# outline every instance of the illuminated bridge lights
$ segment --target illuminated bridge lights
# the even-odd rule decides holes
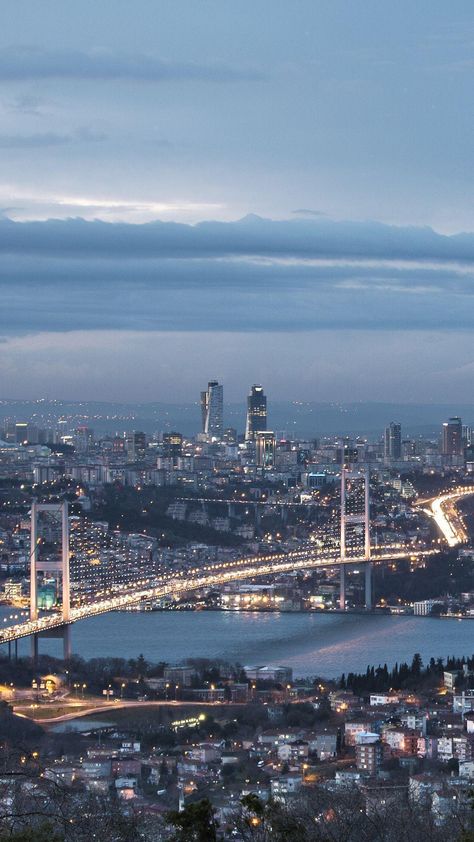
[[[127,608],[135,603],[148,600],[159,599],[168,594],[177,595],[184,592],[229,583],[236,580],[320,567],[332,567],[340,565],[341,561],[336,555],[326,558],[314,558],[314,552],[299,550],[273,556],[255,557],[224,563],[221,571],[198,576],[186,574],[186,578],[178,580],[174,579],[168,583],[152,585],[149,579],[142,579],[127,587],[122,584],[123,592],[110,597],[105,589],[100,592],[102,598],[98,600],[96,592],[94,602],[72,607],[70,621],[75,622],[85,618]],[[37,620],[17,624],[0,630],[0,643],[4,643],[36,633],[64,625],[64,621],[59,613],[45,615]],[[384,551],[373,555],[371,560],[375,562],[405,558],[414,552],[405,549],[393,551],[386,547]],[[419,550],[417,556],[427,556],[438,553],[439,549]],[[354,564],[358,559],[351,558],[341,563]]]

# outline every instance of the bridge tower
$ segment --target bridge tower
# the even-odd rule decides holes
[[[34,621],[38,619],[37,576],[39,572],[53,572],[60,571],[61,575],[62,604],[61,611],[64,625],[61,630],[64,646],[64,658],[70,657],[70,578],[69,559],[70,555],[69,548],[69,507],[67,501],[51,504],[38,503],[34,498],[31,506],[30,543],[30,620]],[[39,556],[39,541],[38,516],[40,512],[51,512],[61,518],[61,561],[51,561],[41,560]],[[33,635],[32,649],[33,657],[37,658],[38,648],[38,634]]]
[[[363,563],[365,570],[365,608],[370,611],[372,607],[372,565],[370,559],[371,550],[370,535],[370,473],[368,468],[361,470],[348,469],[344,464],[341,469],[340,560],[340,609],[344,611],[346,602],[345,585],[345,568],[349,560],[353,558],[354,563]],[[356,532],[358,536],[358,547],[362,552],[354,555],[353,539]],[[356,483],[358,486],[357,492],[354,496],[353,487]],[[362,541],[359,535],[362,531]]]

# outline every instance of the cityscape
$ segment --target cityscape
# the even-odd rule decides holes
[[[187,0],[4,1],[0,47],[0,842],[473,842],[474,838],[474,226],[472,208],[473,7],[469,0],[379,3]]]
[[[92,426],[95,410],[82,403],[76,416],[47,401],[23,403],[21,417],[4,416],[0,438],[2,625],[0,639],[4,649],[2,695],[11,714],[46,729],[47,743],[58,733],[76,735],[79,747],[50,761],[43,773],[49,782],[60,779],[71,793],[115,793],[121,812],[143,832],[160,833],[168,814],[184,815],[196,805],[207,806],[207,817],[231,834],[250,817],[271,824],[275,803],[293,809],[307,793],[334,800],[356,799],[364,815],[382,811],[387,818],[404,803],[413,807],[424,792],[418,820],[445,833],[447,821],[466,821],[474,764],[473,660],[445,649],[443,626],[461,621],[455,642],[462,654],[474,614],[474,550],[469,547],[474,513],[474,441],[471,427],[455,415],[444,420],[434,435],[412,434],[392,420],[376,436],[324,435],[309,439],[271,430],[272,401],[261,383],[249,386],[243,429],[227,427],[224,385],[212,379],[198,395],[202,424],[193,437],[176,430],[150,433],[135,429],[98,431]],[[242,619],[278,617],[287,623],[297,616],[339,618],[343,615],[398,623],[412,617],[418,626],[401,648],[384,643],[385,664],[370,664],[374,646],[363,652],[363,669],[343,659],[330,674],[321,667],[317,647],[307,655],[308,669],[270,659],[258,664],[258,643],[249,639],[238,662],[227,661],[225,645],[215,658],[184,645],[173,661],[159,644],[144,654],[126,659],[119,628],[135,616],[142,625],[142,636],[160,634],[160,618],[170,618],[177,634],[190,635],[204,613]],[[76,636],[83,622],[103,622],[108,615],[114,623],[112,639],[99,624],[93,634],[109,638],[108,649],[82,647]],[[438,624],[437,644],[418,654],[426,622]],[[360,635],[358,626],[345,634]]]

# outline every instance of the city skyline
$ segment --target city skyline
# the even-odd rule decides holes
[[[0,840],[159,842],[307,839],[474,842],[474,664],[469,627],[474,619],[474,266],[473,159],[474,9],[472,0],[364,0],[258,0],[134,0],[4,0],[0,44],[0,726],[2,753]]]

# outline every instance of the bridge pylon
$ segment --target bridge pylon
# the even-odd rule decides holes
[[[369,468],[358,470],[348,469],[344,464],[341,468],[340,539],[340,595],[339,606],[341,610],[345,610],[346,597],[345,578],[345,568],[352,558],[355,564],[363,564],[365,568],[365,610],[372,610],[372,574],[370,528],[370,475]],[[363,556],[351,556],[350,536],[352,527],[363,530]],[[357,482],[362,485],[356,500],[353,499],[352,484]]]
[[[61,572],[61,611],[63,622],[64,657],[70,657],[70,637],[68,625],[71,621],[70,604],[70,573],[69,562],[70,558],[69,541],[69,503],[65,500],[59,503],[50,504],[40,503],[34,498],[31,507],[30,538],[30,589],[29,608],[30,620],[35,622],[38,618],[38,572]],[[60,561],[42,560],[39,555],[39,549],[40,541],[38,523],[39,512],[50,512],[60,516],[61,522],[61,556]],[[35,633],[32,639],[32,657],[37,660],[38,648],[38,637]]]

